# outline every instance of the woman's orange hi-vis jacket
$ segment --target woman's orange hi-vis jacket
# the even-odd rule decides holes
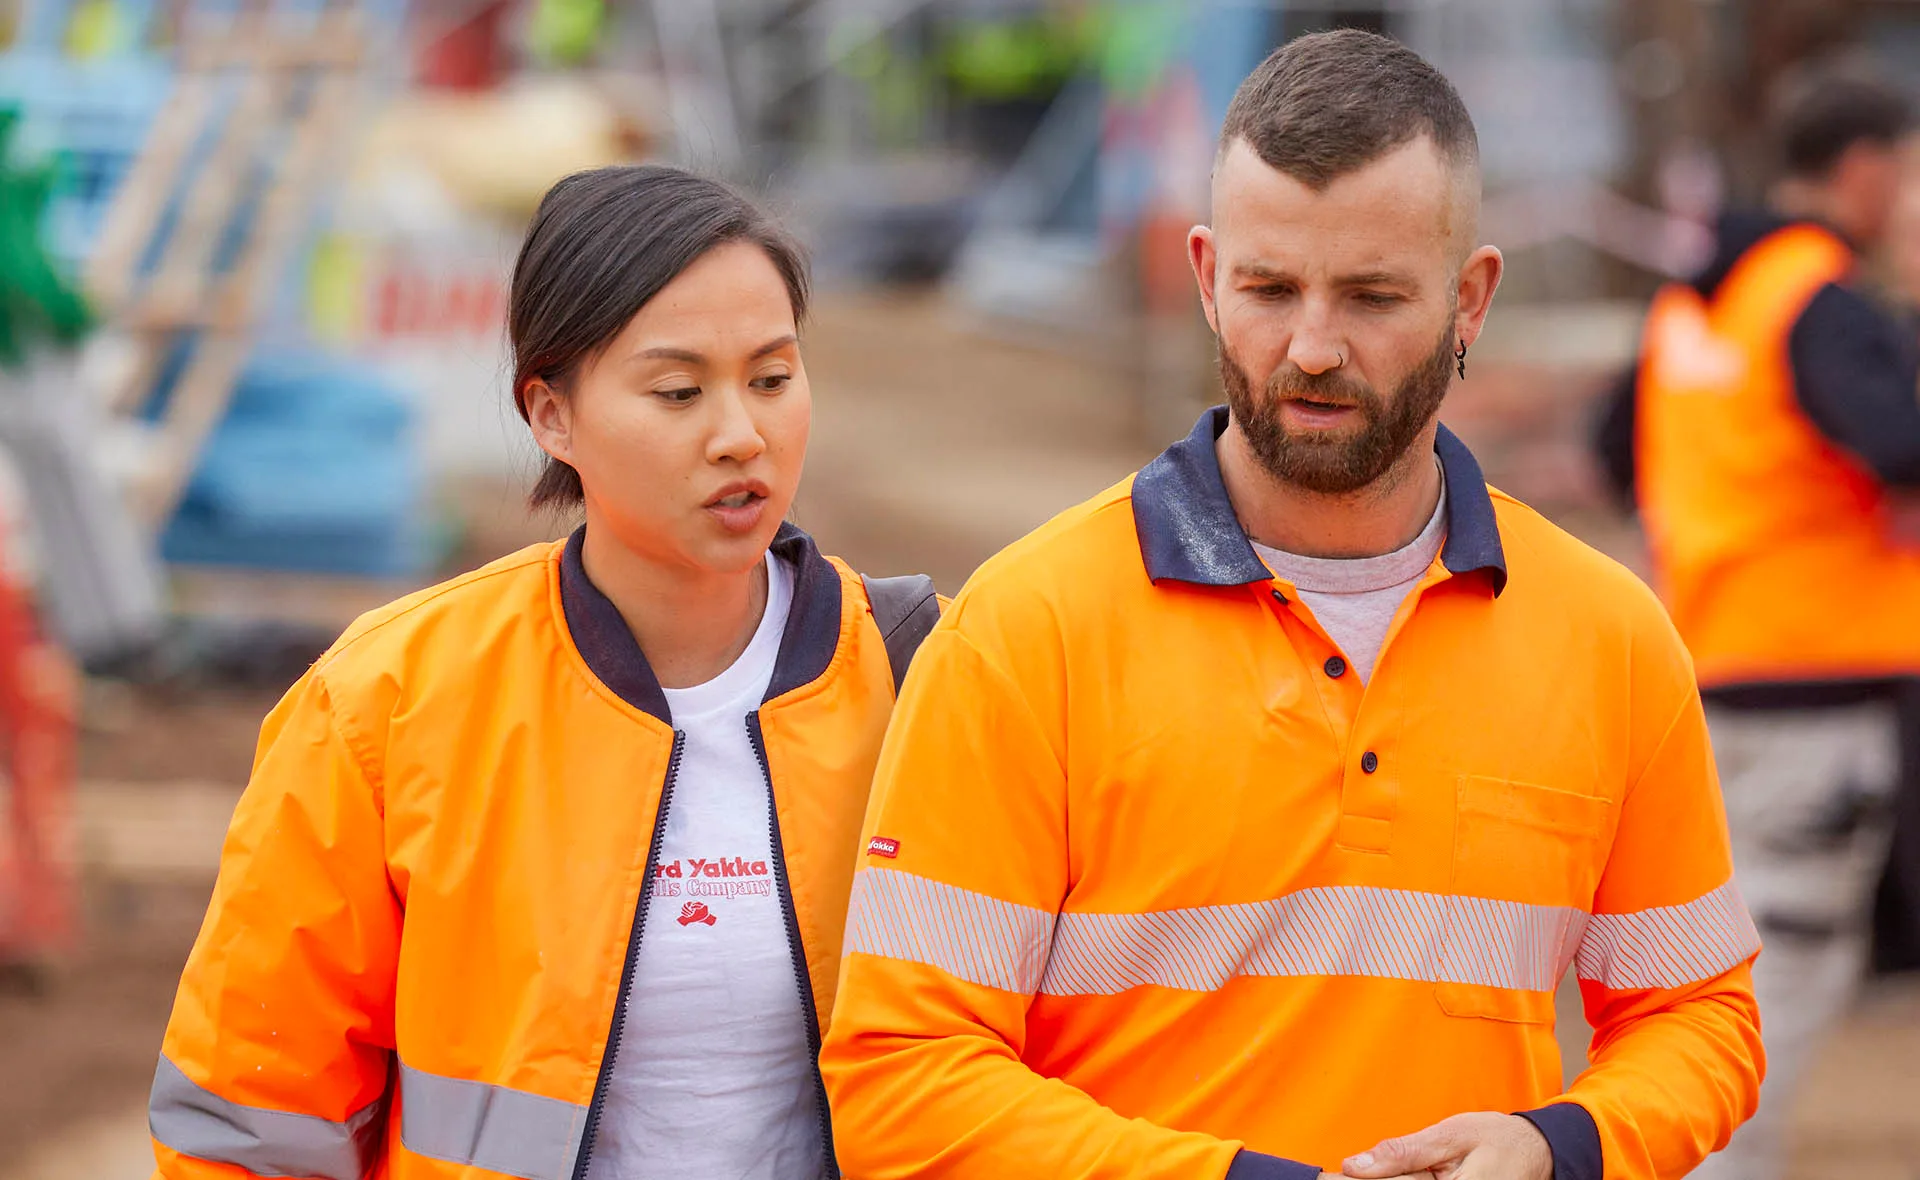
[[[1629,573],[1486,485],[1468,449],[1443,430],[1436,445],[1448,491],[1445,547],[1401,607],[1364,686],[1290,584],[1274,578],[1250,546],[1225,492],[1214,450],[1227,416],[1219,410],[1137,476],[1064,513],[978,570],[915,657],[879,763],[846,930],[847,956],[823,1060],[845,1174],[859,1180],[1308,1180],[1352,1154],[1465,1111],[1524,1113],[1546,1135],[1560,1180],[1677,1180],[1726,1139],[1756,1102],[1762,1053],[1748,964],[1759,940],[1736,891],[1708,736],[1688,657],[1653,594]],[[1589,1069],[1565,1090],[1554,1032],[1554,986],[1573,969],[1595,1031]]]
[[[663,694],[619,613],[584,575],[580,532],[568,543],[534,547],[364,617],[295,686],[265,722],[252,779],[233,819],[211,908],[185,970],[153,1086],[150,1120],[161,1176],[176,1180],[272,1177],[567,1180],[584,1175],[613,1047],[615,1009],[646,931],[643,891],[681,748]],[[832,1002],[859,822],[894,691],[890,665],[860,578],[788,525],[773,546],[796,570],[792,609],[764,706],[747,719],[775,804],[775,873],[814,1043]]]

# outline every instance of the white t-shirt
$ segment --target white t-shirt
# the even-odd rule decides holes
[[[1434,513],[1419,535],[1406,546],[1384,555],[1364,558],[1319,558],[1297,555],[1253,542],[1255,551],[1276,576],[1292,583],[1304,603],[1332,639],[1363,684],[1368,681],[1391,624],[1403,601],[1425,574],[1442,547],[1445,531],[1446,494],[1444,480]]]
[[[746,716],[759,707],[770,682],[792,599],[792,572],[770,555],[766,611],[746,650],[725,672],[698,687],[664,690],[674,724],[685,736],[616,1059],[587,1175],[592,1180],[812,1180],[825,1175],[821,1114],[793,953],[774,873],[768,784],[746,729]]]

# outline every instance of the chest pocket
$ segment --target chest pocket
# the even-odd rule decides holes
[[[1603,798],[1508,780],[1464,775],[1457,783],[1456,818],[1450,893],[1435,994],[1442,1009],[1450,1015],[1530,1023],[1550,1023],[1554,1015],[1553,992],[1577,947],[1606,858],[1612,829],[1612,802]]]

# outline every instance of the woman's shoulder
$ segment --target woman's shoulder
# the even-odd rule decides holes
[[[535,544],[439,584],[420,589],[357,618],[319,660],[315,671],[337,687],[368,679],[412,679],[436,668],[452,674],[497,652],[498,642],[507,632],[519,632],[551,610],[561,542]]]

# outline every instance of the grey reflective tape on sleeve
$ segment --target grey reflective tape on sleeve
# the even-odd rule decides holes
[[[310,1115],[247,1106],[227,1100],[192,1081],[164,1055],[158,1062],[149,1108],[150,1131],[156,1141],[181,1154],[209,1162],[234,1165],[261,1177],[295,1177],[322,1180],[361,1180],[372,1167],[383,1124],[385,1094],[340,1123]]]
[[[573,1170],[587,1111],[584,1106],[500,1086],[426,1073],[403,1064],[399,1066],[401,1097],[400,1137],[403,1147],[416,1154],[528,1180],[567,1180]]]

